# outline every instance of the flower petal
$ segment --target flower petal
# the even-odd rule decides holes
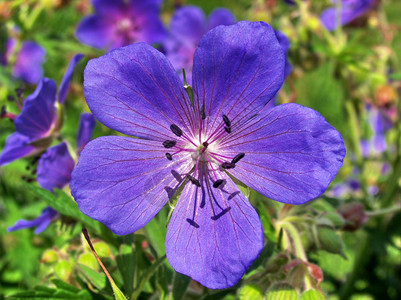
[[[75,163],[70,154],[66,143],[63,142],[55,146],[48,148],[46,152],[41,156],[38,163],[37,174],[37,181],[42,188],[52,191],[55,187],[61,189],[67,184],[68,184],[71,178],[71,173],[74,168]]]
[[[158,142],[115,136],[99,137],[88,143],[80,155],[78,163],[73,172],[70,185],[72,194],[82,212],[90,217],[103,223],[115,233],[122,235],[132,233],[145,225],[163,207],[182,180],[179,175],[188,172],[188,164],[191,160],[189,154],[176,154],[171,162],[165,156],[166,149]]]
[[[76,38],[83,44],[93,47],[97,49],[101,49],[110,47],[113,42],[113,38],[115,37],[116,23],[112,20],[103,17],[99,15],[89,15],[81,20],[75,32]]]
[[[44,77],[39,83],[34,92],[25,99],[21,112],[17,117],[14,122],[17,131],[22,134],[29,137],[33,141],[47,135],[50,131],[56,117],[56,108],[55,104],[56,100],[56,85],[54,81]]]
[[[260,111],[263,107],[277,92],[283,83],[285,58],[283,51],[277,40],[274,30],[267,24],[263,22],[256,22],[242,21],[230,26],[218,26],[204,35],[195,53],[193,73],[195,107],[199,112],[203,104],[206,114],[209,118],[208,133],[212,132],[217,126],[222,124],[222,114],[227,115],[233,124],[243,122]]]
[[[17,55],[15,64],[13,68],[13,76],[21,79],[28,83],[33,84],[39,81],[43,74],[42,65],[44,61],[45,54],[45,50],[40,46],[34,42],[30,41],[25,41],[22,45],[20,50]]]
[[[62,105],[63,104],[67,93],[70,82],[75,65],[82,59],[83,55],[84,54],[77,54],[73,56],[73,57],[70,61],[70,62],[61,82],[58,92],[59,101]]]
[[[280,202],[295,204],[302,204],[321,195],[335,176],[342,163],[346,150],[341,136],[318,112],[297,104],[284,104],[265,111],[259,116],[253,118],[241,128],[233,129],[230,135],[220,141],[219,148],[225,156],[233,157],[239,153],[245,153],[245,157],[238,163],[234,169],[230,169],[229,173],[253,189],[268,197]]]
[[[168,228],[165,244],[167,258],[173,269],[190,277],[207,287],[213,289],[227,288],[235,285],[259,254],[263,247],[263,232],[260,220],[255,210],[229,177],[223,172],[216,171],[225,182],[218,188],[213,188],[211,178],[203,176],[201,180],[201,187],[187,183],[174,209]]]
[[[91,0],[91,2],[96,12],[97,13],[101,15],[106,17],[114,14],[117,14],[122,13],[126,5],[124,0]]]
[[[96,124],[96,121],[94,117],[91,113],[82,113],[80,117],[79,125],[77,135],[77,152],[80,153],[87,143],[91,140],[92,134]]]
[[[169,128],[173,124],[179,126],[185,133],[190,134],[194,125],[193,111],[188,97],[179,79],[170,63],[159,51],[144,43],[139,43],[122,48],[117,49],[103,56],[89,61],[84,74],[84,90],[85,98],[90,109],[97,119],[106,126],[123,133],[143,138],[161,141],[175,137]]]
[[[182,42],[192,44],[193,47],[196,47],[202,36],[206,30],[206,24],[205,17],[203,12],[200,8],[196,6],[188,5],[180,8],[175,11],[171,19],[170,26],[170,31],[172,36]]]
[[[207,31],[208,31],[219,25],[231,25],[235,23],[235,18],[231,12],[231,11],[225,8],[217,8],[212,11],[209,16],[208,21]]]
[[[27,156],[31,154],[35,151],[35,148],[29,144],[30,138],[16,132],[7,137],[5,145],[0,156],[0,166],[7,164],[17,159]]]
[[[38,234],[45,230],[50,223],[58,214],[58,212],[53,209],[49,207],[47,207],[42,211],[41,215],[34,219],[29,221],[27,220],[19,220],[12,226],[7,228],[7,232],[9,232],[24,229],[26,228],[37,227],[33,233]]]

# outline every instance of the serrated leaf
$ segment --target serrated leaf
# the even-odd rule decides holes
[[[309,290],[305,292],[301,295],[301,300],[325,300],[325,296],[320,291],[316,290]]]
[[[77,205],[73,199],[67,195],[64,191],[56,189],[54,194],[35,185],[29,183],[28,187],[39,197],[43,200],[51,207],[56,210],[61,214],[75,219],[76,220],[81,222],[92,229],[99,234],[101,231],[101,224],[97,221],[96,221],[81,213]]]

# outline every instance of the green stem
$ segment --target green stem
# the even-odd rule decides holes
[[[401,206],[394,206],[396,207],[392,207],[379,210],[368,212],[365,213],[370,217],[378,216],[386,214],[390,214],[391,213],[401,211]]]

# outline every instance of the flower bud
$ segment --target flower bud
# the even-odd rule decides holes
[[[321,249],[334,254],[338,254],[345,258],[346,258],[344,253],[343,250],[343,243],[341,239],[334,229],[331,228],[326,226],[320,226],[317,230]]]
[[[355,203],[348,203],[343,205],[338,208],[337,212],[344,218],[345,222],[345,224],[342,229],[348,231],[355,231],[364,225],[367,220],[367,216],[364,209],[363,205],[359,203],[353,202]]]
[[[93,243],[95,250],[96,252],[100,258],[106,257],[110,257],[111,253],[111,250],[108,244],[102,241]]]
[[[99,265],[96,259],[92,253],[84,253],[80,255],[78,259],[78,263],[86,266],[94,270],[98,270],[99,269]]]
[[[63,260],[56,264],[54,269],[55,271],[56,276],[60,278],[62,280],[68,282],[68,280],[72,272],[72,267],[70,263],[70,262]]]
[[[57,252],[53,249],[48,249],[43,252],[40,262],[47,263],[49,264],[54,263],[58,261],[58,256]]]

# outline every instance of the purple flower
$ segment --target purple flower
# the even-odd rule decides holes
[[[78,26],[75,34],[77,39],[82,43],[98,49],[105,49],[109,50],[134,43],[140,41],[150,43],[161,42],[165,36],[165,31],[159,16],[159,11],[161,0],[131,0],[127,1],[121,0],[91,0],[92,4],[95,10],[95,14],[85,17]]]
[[[185,6],[176,10],[172,17],[170,25],[170,37],[165,40],[164,44],[167,57],[179,73],[182,74],[182,69],[185,69],[186,73],[186,78],[189,85],[192,83],[192,75],[193,57],[199,42],[204,34],[208,31],[219,25],[230,25],[235,22],[235,18],[229,10],[224,8],[218,8],[212,11],[207,20],[202,10],[195,6]]]
[[[181,192],[168,226],[165,245],[167,258],[174,269],[213,289],[226,288],[235,284],[258,256],[264,245],[262,225],[256,212],[231,178],[235,178],[264,195],[280,202],[301,204],[317,197],[324,192],[342,164],[345,150],[341,136],[319,113],[296,104],[284,104],[269,110],[261,110],[281,87],[284,77],[285,56],[272,28],[267,23],[242,21],[230,26],[218,26],[204,35],[194,55],[193,80],[193,105],[172,65],[161,53],[148,45],[140,43],[116,50],[89,62],[84,73],[84,93],[89,107],[98,120],[112,129],[138,138],[115,136],[100,137],[90,142],[81,153],[70,184],[72,194],[83,213],[105,224],[116,234],[124,235],[138,230],[153,218],[179,188]]]
[[[44,60],[45,54],[45,50],[39,45],[32,41],[24,41],[21,46],[20,50],[17,54],[15,63],[12,69],[12,73],[13,77],[21,79],[27,83],[32,84],[37,83],[42,76],[43,72],[42,67]],[[8,60],[15,45],[14,39],[8,39],[6,42],[6,50],[4,54],[0,54],[0,64],[4,66],[8,65]]]
[[[15,118],[14,123],[16,131],[7,138],[5,146],[0,155],[0,166],[7,164],[17,159],[27,156],[39,153],[46,149],[51,143],[53,136],[58,129],[57,107],[56,105],[57,101],[62,104],[64,102],[74,66],[82,58],[82,54],[77,54],[72,59],[63,78],[62,82],[59,88],[58,97],[56,84],[53,80],[46,78],[41,79],[34,92],[25,99],[22,109],[19,115]]]
[[[359,17],[369,10],[374,0],[341,0],[340,21],[340,25],[342,26],[347,24]],[[337,25],[336,22],[336,9],[335,5],[338,0],[332,0],[333,6],[326,9],[322,12],[320,16],[320,20],[327,30],[331,31],[335,29]]]
[[[58,212],[53,209],[49,207],[46,207],[42,212],[40,216],[30,221],[26,220],[18,220],[15,224],[15,225],[7,228],[7,232],[9,232],[27,228],[36,227],[34,231],[35,235],[40,233],[47,228],[47,227],[54,219],[58,217]]]

